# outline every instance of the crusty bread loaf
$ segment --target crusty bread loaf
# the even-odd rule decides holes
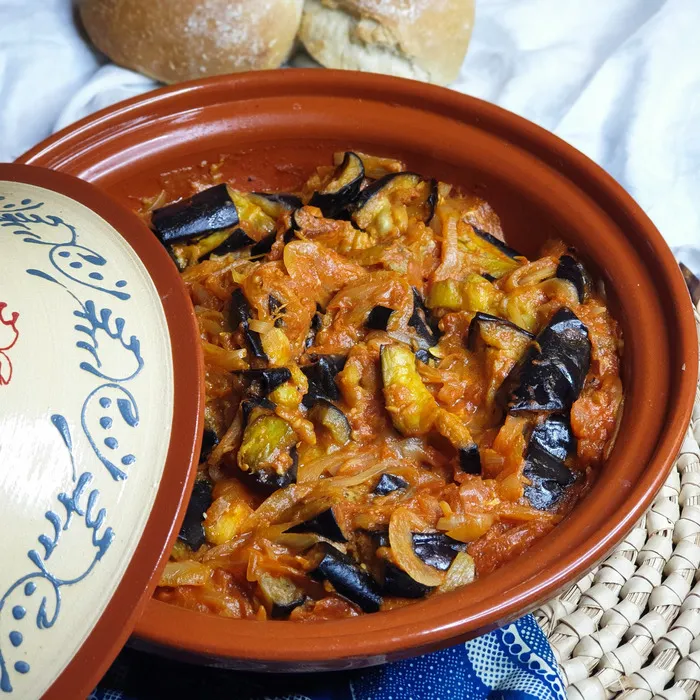
[[[324,66],[384,73],[442,84],[447,84],[456,78],[467,50],[474,19],[474,0],[306,0],[299,36],[309,54]]]
[[[168,83],[225,73],[278,67],[286,60],[293,46],[301,16],[303,0],[81,0],[80,12],[86,31],[96,46],[117,64],[131,68]]]

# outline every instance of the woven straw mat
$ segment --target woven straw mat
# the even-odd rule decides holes
[[[535,611],[535,618],[549,639],[560,666],[570,700],[700,700],[700,446],[700,388],[699,384],[690,425],[675,465],[648,512],[603,563],[557,598]],[[700,312],[696,308],[696,321],[700,340]]]

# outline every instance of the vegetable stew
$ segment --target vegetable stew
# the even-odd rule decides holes
[[[619,368],[623,340],[617,323],[608,312],[602,287],[593,280],[575,251],[559,241],[548,242],[533,261],[506,245],[496,212],[484,201],[453,186],[408,171],[400,161],[348,151],[336,154],[334,165],[320,166],[298,193],[242,192],[223,182],[170,205],[147,208],[151,226],[181,270],[198,318],[206,373],[205,428],[198,476],[180,535],[155,595],[158,600],[227,617],[305,621],[342,618],[393,608],[466,585],[517,556],[552,530],[589,488],[612,447],[623,400]]]

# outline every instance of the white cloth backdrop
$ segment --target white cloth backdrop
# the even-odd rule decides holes
[[[603,166],[639,201],[667,239],[677,256],[700,272],[700,0],[477,0],[477,20],[471,47],[454,89],[489,100],[524,116],[564,138]],[[0,161],[10,161],[50,133],[95,110],[156,87],[154,81],[109,64],[91,51],[75,22],[71,0],[0,0]]]

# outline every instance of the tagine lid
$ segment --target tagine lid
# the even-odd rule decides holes
[[[164,248],[141,219],[91,184],[45,168],[0,163],[0,527],[3,533],[0,587],[0,695],[12,699],[86,697],[124,644],[155,586],[177,533],[196,471],[203,401],[202,362],[194,313],[178,273]]]

